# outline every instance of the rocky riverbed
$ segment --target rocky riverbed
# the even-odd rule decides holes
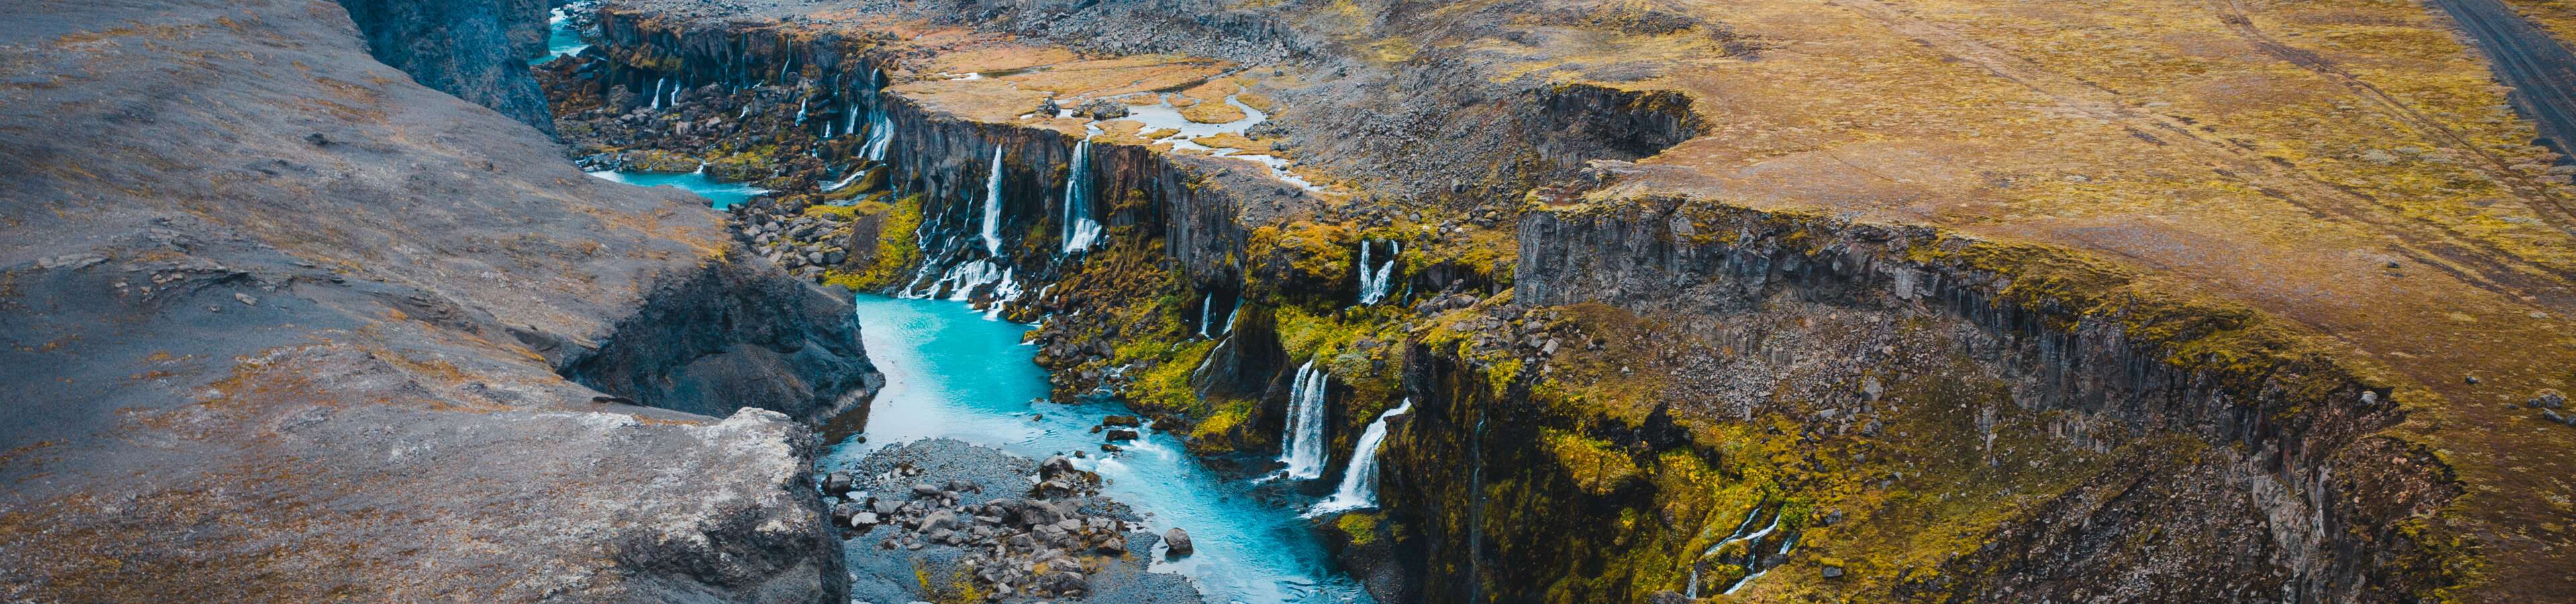
[[[1061,455],[1038,461],[951,439],[929,439],[883,448],[843,468],[827,468],[817,481],[841,531],[853,578],[853,600],[865,602],[1046,600],[1147,604],[1198,603],[1202,597],[1185,577],[1147,571],[1152,558],[1173,554],[1128,506],[1100,495],[1101,478]]]

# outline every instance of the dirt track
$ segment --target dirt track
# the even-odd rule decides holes
[[[2515,104],[2537,122],[2541,135],[2552,148],[2569,155],[2569,144],[2576,144],[2576,54],[2496,0],[2435,0],[2431,2],[2451,15],[2475,41],[2475,45],[2490,57],[2500,80],[2516,89],[2511,97]]]

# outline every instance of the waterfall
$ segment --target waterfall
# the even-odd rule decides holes
[[[800,104],[799,109],[795,116],[795,124],[800,125],[806,122],[807,114],[808,99],[800,98]]]
[[[1733,595],[1756,579],[1766,574],[1772,568],[1761,568],[1737,580],[1735,584],[1722,592],[1723,595]],[[1775,552],[1774,556],[1785,556],[1796,545],[1796,538],[1792,536],[1784,540],[1782,546]],[[1759,556],[1749,553],[1754,559],[1749,564],[1748,568],[1756,568],[1759,564]]]
[[[1191,372],[1191,380],[1194,382],[1200,378],[1231,342],[1231,337],[1220,341],[1205,354],[1200,364]]]
[[[848,186],[867,173],[867,170],[860,166],[853,166],[850,173],[844,178],[839,181],[828,184],[820,190],[827,193],[839,190]]]
[[[1000,224],[1002,217],[1001,199],[1003,176],[1003,149],[997,146],[993,158],[989,172],[982,215],[981,236],[989,253],[998,257],[1001,245]]]
[[[652,94],[651,103],[651,109],[658,110],[662,108],[662,103],[663,91],[667,83],[668,77],[657,79],[656,86]]]
[[[999,320],[1007,304],[1016,300],[1022,295],[1022,288],[1014,278],[1012,269],[1006,268],[992,291],[990,303],[986,310],[985,315],[987,319]]]
[[[1088,157],[1091,146],[1090,137],[1086,136],[1077,145],[1074,151],[1065,192],[1065,218],[1063,222],[1063,253],[1069,253],[1090,248],[1101,235],[1102,225],[1091,216],[1092,178],[1088,165]]]
[[[1364,240],[1361,245],[1361,254],[1356,268],[1359,278],[1359,305],[1372,305],[1384,300],[1391,289],[1393,283],[1392,276],[1401,252],[1400,244],[1392,244],[1394,254],[1374,272],[1369,269],[1372,245]]]
[[[1285,475],[1296,480],[1320,478],[1325,463],[1323,439],[1329,373],[1314,368],[1314,361],[1310,360],[1299,368],[1290,395],[1290,413],[1283,438],[1286,442],[1279,460],[1288,463]]]
[[[1315,506],[1306,516],[1311,517],[1341,511],[1376,507],[1378,451],[1388,432],[1388,422],[1391,418],[1408,413],[1413,402],[1407,397],[1399,406],[1383,413],[1367,427],[1356,445],[1352,459],[1337,491],[1333,496]]]
[[[861,111],[859,107],[853,102],[844,108],[844,124],[841,129],[842,134],[846,136],[858,131],[858,122]]]
[[[890,116],[880,107],[870,109],[871,120],[867,137],[863,146],[866,160],[874,162],[883,162],[893,135]]]
[[[1009,271],[985,260],[977,260],[955,266],[920,294],[927,296],[936,296],[943,285],[953,288],[945,299],[955,301],[969,301],[975,289],[988,284],[1008,283],[1011,278]],[[996,297],[1004,293],[997,286]]]
[[[1235,301],[1222,328],[1220,334],[1229,335],[1239,315],[1243,301],[1242,301],[1240,294]]]
[[[1718,553],[1728,545],[1738,542],[1747,542],[1747,552],[1741,566],[1747,573],[1733,582],[1721,593],[1732,594],[1768,571],[1762,564],[1764,556],[1758,552],[1762,540],[1777,530],[1784,519],[1786,509],[1776,509],[1769,523],[1760,530],[1747,532],[1765,511],[1758,503],[1748,515],[1729,536],[1704,550],[1701,558]],[[1793,535],[1784,539],[1774,556],[1784,556],[1794,547],[1796,540]],[[1698,582],[1695,576],[1688,596],[1696,597]],[[1693,570],[1696,575],[1698,561],[1694,560]]]
[[[1202,338],[1211,337],[1209,333],[1209,326],[1212,320],[1212,313],[1213,291],[1209,291],[1203,298],[1202,306],[1199,319],[1199,326],[1197,335]]]

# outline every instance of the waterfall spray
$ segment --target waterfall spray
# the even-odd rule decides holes
[[[1314,361],[1310,360],[1298,369],[1290,396],[1290,410],[1281,461],[1288,463],[1285,475],[1294,479],[1313,479],[1321,476],[1325,462],[1323,435],[1329,374],[1325,371],[1314,369]]]
[[[1091,216],[1092,178],[1088,165],[1091,146],[1090,136],[1086,136],[1077,144],[1069,171],[1065,194],[1065,217],[1063,221],[1063,253],[1069,253],[1090,248],[1102,234],[1102,225]]]
[[[1347,468],[1341,484],[1334,495],[1314,507],[1306,516],[1311,517],[1335,512],[1376,507],[1378,451],[1388,432],[1388,423],[1391,418],[1409,413],[1412,401],[1406,397],[1399,406],[1383,413],[1367,427],[1356,445],[1351,463]]]

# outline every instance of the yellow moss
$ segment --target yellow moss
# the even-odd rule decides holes
[[[882,215],[874,260],[862,272],[850,273],[836,269],[826,272],[825,283],[859,291],[874,291],[893,286],[897,280],[904,278],[909,269],[920,261],[920,251],[913,238],[921,220],[922,196],[917,194],[904,197],[891,206],[874,202],[865,202],[847,207],[847,212]]]
[[[1335,519],[1335,527],[1348,536],[1352,545],[1367,545],[1375,543],[1378,538],[1378,526],[1382,518],[1380,514],[1375,513],[1354,512],[1344,514]]]
[[[1180,111],[1182,116],[1192,122],[1216,124],[1232,122],[1248,117],[1242,110],[1227,103],[1211,101],[1198,103]]]
[[[1606,495],[1640,474],[1640,469],[1628,456],[1608,443],[1569,432],[1550,428],[1541,430],[1544,447],[1570,475],[1580,488],[1593,495]]]

